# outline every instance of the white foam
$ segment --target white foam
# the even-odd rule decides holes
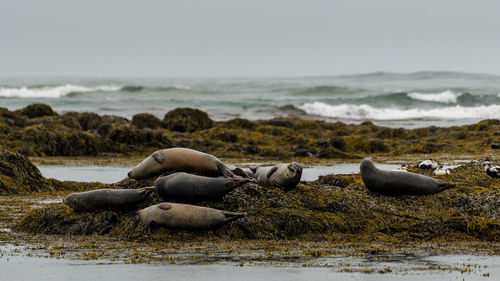
[[[67,84],[66,85],[56,86],[34,87],[0,87],[0,97],[7,97],[30,98],[59,98],[67,95],[71,93],[80,93],[96,91],[111,92],[118,91],[122,88],[119,86],[108,85],[104,85],[93,87],[81,86],[77,85]]]
[[[411,98],[417,100],[434,102],[452,104],[457,102],[457,99],[461,94],[448,90],[445,91],[440,93],[419,93],[415,92],[406,94]]]
[[[320,102],[302,104],[299,108],[310,114],[333,118],[355,120],[363,120],[367,119],[378,120],[394,120],[417,119],[500,119],[500,105],[469,107],[456,106],[450,107],[443,107],[430,109],[414,108],[410,109],[390,108],[375,108],[367,104],[359,105],[348,104],[336,105],[330,105]]]

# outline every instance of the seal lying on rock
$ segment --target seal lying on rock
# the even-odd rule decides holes
[[[133,179],[138,179],[145,178],[155,173],[167,170],[194,172],[209,176],[218,176],[233,177],[235,176],[232,171],[217,158],[215,156],[194,150],[185,148],[170,148],[156,151],[136,166],[133,170],[128,173],[128,176]]]
[[[366,159],[361,162],[360,167],[361,177],[366,187],[371,191],[387,195],[395,196],[400,195],[421,195],[434,194],[455,186],[455,184],[449,183],[441,180],[437,180],[426,176],[409,172],[404,172],[386,171],[377,169],[371,160]]]
[[[302,174],[302,166],[295,162],[288,164],[278,164],[273,166],[263,167],[254,167],[250,168],[253,174],[252,176],[256,179],[257,183],[262,186],[275,186],[285,191],[291,190],[295,188],[299,182]]]
[[[131,209],[144,200],[149,194],[155,190],[154,187],[145,187],[138,189],[101,189],[83,192],[69,194],[66,198],[63,199],[63,203],[67,205],[76,211],[91,211],[103,209],[128,210]]]
[[[234,189],[247,183],[254,181],[253,179],[240,177],[228,178],[219,177],[219,178],[204,177],[181,172],[158,178],[154,184],[158,195],[165,200],[174,200],[184,202],[215,201],[220,201],[222,197]]]
[[[138,214],[142,222],[148,225],[158,225],[175,228],[194,230],[206,230],[213,229],[238,218],[246,216],[246,213],[241,213],[219,210],[205,207],[183,204],[165,202],[148,207],[139,211]]]

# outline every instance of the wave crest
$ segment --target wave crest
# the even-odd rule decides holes
[[[447,90],[440,93],[419,93],[415,92],[413,93],[408,93],[407,96],[413,99],[422,101],[435,102],[440,103],[453,104],[457,103],[457,98],[462,95],[458,93],[456,93],[450,90]]]
[[[66,96],[71,93],[81,93],[97,91],[106,92],[112,92],[121,90],[121,86],[104,85],[93,87],[82,86],[78,85],[66,84],[67,85],[54,86],[32,87],[0,87],[0,97],[4,97],[11,98],[9,97],[26,98],[58,98]]]
[[[433,119],[437,118],[450,119],[500,119],[500,105],[496,105],[469,107],[464,107],[460,106],[435,108],[431,109],[414,108],[410,109],[388,108],[375,108],[369,105],[364,104],[360,105],[349,104],[335,105],[331,105],[320,102],[313,102],[304,104],[298,107],[309,114],[332,118],[356,120],[363,120],[367,119],[378,120],[395,120],[418,119]]]

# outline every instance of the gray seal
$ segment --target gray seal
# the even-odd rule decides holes
[[[144,224],[149,225],[157,225],[175,228],[191,230],[207,230],[219,227],[238,218],[246,216],[246,213],[241,213],[219,210],[206,207],[184,204],[163,202],[159,204],[148,207],[143,209],[138,212],[139,217]]]
[[[240,177],[228,178],[221,177],[215,178],[194,175],[182,172],[178,172],[170,175],[158,178],[154,184],[158,195],[163,199],[168,201],[173,200],[183,202],[215,201],[219,201],[228,193],[236,188],[253,181],[253,179]]]
[[[232,171],[217,158],[215,156],[198,151],[186,148],[170,148],[156,151],[140,163],[128,173],[128,176],[133,179],[139,179],[146,178],[156,173],[169,170],[184,172],[195,172],[209,176],[218,176],[233,177],[235,176]]]
[[[91,211],[103,209],[124,210],[128,210],[133,208],[138,204],[145,200],[148,195],[155,190],[154,187],[146,187],[138,189],[101,189],[76,193],[72,193],[63,199],[63,203],[67,205],[76,211]]]
[[[274,186],[279,188],[284,191],[288,191],[294,189],[299,182],[302,174],[302,166],[295,162],[288,164],[278,164],[273,166],[261,167],[254,167],[250,168],[252,173],[252,177],[256,179],[257,183],[262,186]]]
[[[441,180],[437,180],[433,178],[418,174],[409,172],[405,172],[387,171],[376,168],[373,162],[369,159],[365,159],[361,162],[360,167],[361,177],[365,185],[370,191],[392,196],[405,195],[425,195],[438,193],[449,188],[455,187],[455,184],[449,183]]]

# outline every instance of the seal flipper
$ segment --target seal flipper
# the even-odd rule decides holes
[[[221,173],[224,177],[232,178],[237,176],[225,165],[222,162],[218,161],[216,165],[217,165],[217,168]]]
[[[245,178],[237,176],[238,177],[231,178],[227,178],[225,181],[224,185],[230,189],[231,190],[232,190],[245,184],[251,182],[255,182],[255,179],[247,178]]]
[[[242,213],[227,211],[221,211],[223,214],[225,218],[225,222],[229,222],[239,218],[244,217],[247,215],[247,212]]]
[[[243,169],[236,167],[238,168],[233,169],[232,171],[235,175],[240,176],[244,178],[250,178],[250,177]]]
[[[273,186],[278,188],[284,191],[285,191],[285,187],[281,186],[276,180],[273,180],[272,183]]]
[[[161,152],[157,151],[155,152],[150,156],[156,161],[156,162],[160,164],[163,163],[164,158]]]
[[[146,195],[150,194],[151,193],[156,190],[155,186],[149,186],[151,187],[146,187],[140,188],[141,191],[140,192],[145,194]]]
[[[277,171],[278,167],[277,166],[273,166],[268,172],[266,175],[266,179],[267,178],[271,177],[272,174]]]

